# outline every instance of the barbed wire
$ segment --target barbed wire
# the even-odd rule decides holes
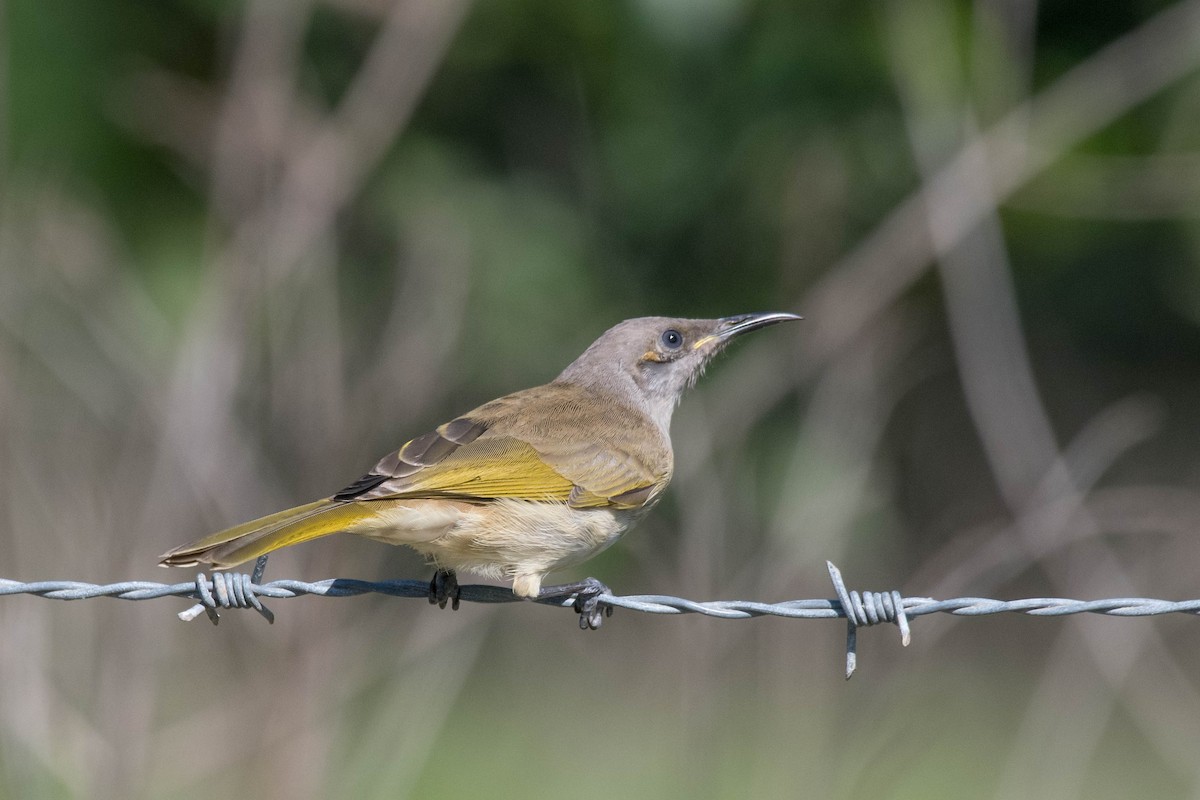
[[[848,591],[839,568],[826,561],[836,599],[800,599],[771,603],[741,600],[695,601],[669,595],[614,595],[605,591],[594,599],[606,617],[615,608],[654,614],[698,614],[724,619],[744,619],[767,616],[795,619],[847,619],[846,678],[851,678],[857,666],[857,628],[886,623],[898,625],[904,647],[911,643],[910,619],[940,613],[971,617],[1010,613],[1052,617],[1087,613],[1123,617],[1141,617],[1179,613],[1200,615],[1200,599],[1177,601],[1136,597],[1083,600],[1044,597],[1009,600],[969,597],[942,600],[926,597],[904,597],[898,592]],[[309,595],[323,597],[351,597],[370,594],[433,600],[429,581],[414,580],[368,581],[338,578],[312,582],[284,579],[261,583],[267,557],[258,560],[253,573],[199,573],[193,581],[170,584],[142,581],[96,584],[73,581],[21,582],[0,578],[0,596],[25,594],[49,599],[76,600],[109,597],[125,600],[146,600],[167,597],[192,598],[197,603],[176,616],[188,622],[204,613],[216,625],[220,609],[254,609],[273,624],[274,615],[259,598],[283,599]],[[473,584],[459,586],[455,600],[491,604],[523,601],[505,587]],[[573,608],[580,613],[581,628],[599,628],[601,615],[582,611],[579,597],[532,600],[541,604]]]

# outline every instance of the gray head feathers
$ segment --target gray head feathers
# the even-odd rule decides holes
[[[659,317],[643,317],[624,321],[606,331],[560,374],[556,381],[584,386],[644,412],[656,420],[664,432],[669,428],[672,412],[685,390],[693,385],[710,361],[735,337],[743,333],[786,320],[799,319],[796,315],[781,313],[761,313],[714,319],[694,319]]]

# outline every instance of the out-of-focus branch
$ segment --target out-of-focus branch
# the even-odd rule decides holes
[[[907,197],[801,298],[798,306],[809,320],[791,370],[764,368],[763,362],[784,363],[788,358],[767,343],[757,349],[757,359],[743,358],[718,406],[723,440],[740,440],[759,417],[798,384],[808,380],[921,277],[934,259],[935,247],[927,227],[927,206],[983,164],[987,167],[992,197],[999,204],[1081,142],[1136,106],[1194,71],[1200,63],[1200,39],[1193,35],[1200,23],[1200,0],[1187,0],[1173,5],[1089,57],[980,134],[970,139],[914,193]],[[941,224],[943,247],[968,235],[994,205],[963,202]],[[747,381],[753,381],[754,391],[747,391]]]
[[[284,268],[302,258],[315,240],[326,234],[338,209],[358,190],[363,180],[407,123],[468,8],[469,0],[413,0],[396,4],[336,111],[292,157],[282,175],[276,198],[262,213],[273,221],[271,263]]]
[[[404,127],[468,7],[466,0],[416,0],[395,4],[337,108],[299,141],[288,135],[291,86],[304,14],[281,21],[268,5],[251,7],[245,20],[214,161],[214,204],[233,214],[236,228],[215,250],[210,278],[179,355],[175,376],[168,386],[162,455],[174,463],[176,453],[188,453],[180,467],[190,476],[196,493],[225,504],[237,501],[236,486],[251,484],[236,477],[253,475],[258,486],[268,477],[252,451],[238,444],[242,437],[231,411],[244,357],[240,333],[250,320],[247,312],[276,284],[304,263],[316,245],[327,238],[338,210],[360,189],[363,180]],[[273,141],[290,144],[278,159]],[[243,463],[227,461],[229,453],[240,453]],[[259,147],[244,148],[247,138],[264,143]],[[275,44],[259,48],[261,37]]]
[[[1002,193],[1011,192],[1020,182],[1010,174],[1045,168],[1051,161],[1034,145],[1028,148],[1017,132],[1000,125],[1004,137],[981,146],[966,145],[955,159],[957,170],[938,172],[948,151],[960,141],[978,141],[972,104],[953,73],[932,76],[923,61],[925,52],[944,52],[953,45],[948,26],[936,24],[939,16],[917,16],[893,6],[890,29],[905,32],[892,38],[896,77],[904,103],[914,156],[926,185],[927,220],[944,296],[957,363],[969,409],[1000,492],[1017,522],[1009,546],[1024,552],[1064,537],[1064,519],[1079,513],[1093,534],[1099,527],[1087,517],[1084,494],[1061,454],[1028,358],[998,209]],[[1152,630],[1122,631],[1119,648],[1110,633],[1084,626],[1082,630],[1093,660],[1118,697],[1143,649],[1151,651],[1162,661],[1170,663],[1170,652]],[[1091,537],[1087,557],[1046,565],[1055,585],[1071,592],[1099,582],[1132,595],[1134,586],[1119,558],[1105,542]],[[1088,725],[1072,727],[1074,735],[1058,737],[1053,746],[1062,787],[1083,785],[1084,770],[1107,722],[1107,714],[1094,712]],[[1064,94],[1062,107],[1028,132],[1035,142],[1039,134],[1052,142],[1062,129],[1078,129],[1098,121],[1085,97]],[[1110,94],[1132,96],[1157,83],[1160,72],[1139,63],[1127,81],[1116,83]],[[1053,520],[1057,525],[1034,524],[1033,514],[1050,499],[1066,501],[1068,513]],[[1025,724],[1033,730],[1049,724],[1044,706],[1030,705]],[[1172,689],[1194,711],[1200,698],[1184,681]],[[1151,729],[1149,709],[1124,700],[1130,711]],[[1176,32],[1153,27],[1152,34],[1160,39]],[[1181,754],[1164,747],[1163,755],[1179,760]],[[1094,74],[1114,79],[1106,69],[1093,69]],[[1160,62],[1152,54],[1149,64],[1172,64],[1171,58]],[[943,5],[940,17],[944,22],[952,17]],[[1010,766],[1029,762],[1013,757]],[[1196,12],[1187,24],[1200,22]]]

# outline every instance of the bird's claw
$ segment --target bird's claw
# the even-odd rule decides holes
[[[460,605],[461,591],[454,571],[438,570],[430,582],[428,598],[430,605],[435,604],[440,608],[444,609],[449,601],[453,610],[458,610]]]
[[[605,617],[612,617],[613,607],[600,601],[599,596],[606,594],[611,594],[610,588],[595,578],[589,578],[584,582],[586,585],[577,592],[572,606],[575,612],[579,614],[579,624],[581,630],[596,630],[600,628]]]
[[[602,595],[611,595],[611,590],[605,584],[594,578],[590,578],[574,583],[543,587],[535,599],[539,601],[562,604],[564,600],[571,599],[573,610],[580,615],[579,621],[581,630],[595,630],[600,627],[604,618],[612,615],[612,607],[600,599]]]

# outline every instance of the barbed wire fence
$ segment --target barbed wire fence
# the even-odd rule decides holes
[[[795,619],[845,619],[847,623],[845,675],[848,680],[857,668],[857,628],[889,623],[898,626],[904,647],[911,642],[910,619],[940,613],[971,617],[1010,613],[1052,617],[1087,613],[1121,617],[1141,617],[1174,614],[1200,614],[1200,599],[1177,601],[1136,597],[1081,600],[1048,597],[1001,600],[978,597],[962,597],[942,600],[926,597],[904,597],[897,591],[848,591],[840,570],[830,562],[826,562],[837,598],[796,599],[774,603],[740,600],[695,601],[669,595],[614,595],[606,592],[595,598],[607,617],[614,608],[663,615],[699,614],[724,619],[744,619],[767,616]],[[418,580],[367,581],[339,578],[309,582],[288,578],[262,583],[267,556],[259,558],[252,573],[199,573],[193,581],[170,584],[142,581],[96,584],[74,581],[21,582],[0,578],[0,596],[27,595],[60,600],[80,600],[105,597],[136,601],[178,596],[198,601],[176,616],[187,622],[205,614],[214,625],[218,623],[220,609],[254,609],[272,624],[275,614],[260,599],[285,599],[303,596],[350,597],[371,594],[410,598],[431,598],[430,582]],[[524,601],[506,587],[479,584],[460,585],[457,599],[468,602],[492,604]],[[534,603],[580,609],[577,597],[533,600]],[[598,616],[580,613],[581,628],[599,628]]]

